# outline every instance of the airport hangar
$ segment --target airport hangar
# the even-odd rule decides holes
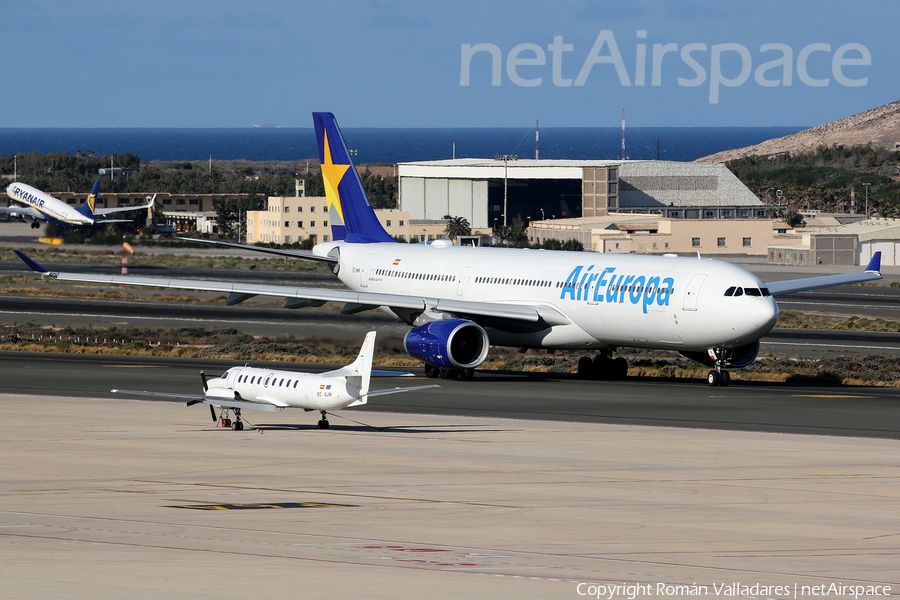
[[[604,252],[618,251],[608,245],[592,243],[591,232],[633,220],[677,221],[692,245],[686,249],[661,242],[657,247],[626,244],[619,251],[688,251],[748,253],[745,236],[723,246],[721,236],[714,236],[718,228],[753,230],[753,254],[767,254],[764,242],[772,244],[772,222],[765,204],[722,164],[643,160],[553,160],[519,159],[507,156],[494,159],[460,159],[398,163],[400,210],[408,212],[410,219],[442,219],[445,215],[465,217],[473,227],[496,227],[512,224],[515,217],[521,217],[528,224],[530,241],[579,239],[586,249]],[[697,237],[710,240],[697,248]]]

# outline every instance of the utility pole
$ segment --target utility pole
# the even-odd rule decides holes
[[[860,185],[864,185],[866,190],[865,203],[865,211],[866,217],[868,220],[869,215],[868,208],[868,190],[871,183],[863,183]]]

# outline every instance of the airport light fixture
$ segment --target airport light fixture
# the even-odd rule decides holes
[[[517,160],[517,155],[496,155],[494,160],[502,160],[504,163],[504,190],[503,215],[503,226],[507,227],[507,200],[508,196],[507,191],[508,169],[508,162],[511,160]]]

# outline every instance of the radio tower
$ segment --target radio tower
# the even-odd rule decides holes
[[[625,109],[622,109],[622,134],[621,157],[624,161],[626,157],[625,136]]]
[[[538,160],[539,158],[539,120],[536,120],[535,146],[535,159]]]

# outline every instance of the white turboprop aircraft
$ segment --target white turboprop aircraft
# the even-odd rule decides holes
[[[328,429],[327,411],[366,404],[369,397],[421,390],[440,386],[429,385],[379,390],[369,390],[371,376],[402,376],[392,371],[372,371],[376,331],[367,333],[358,358],[351,365],[320,374],[246,367],[232,367],[217,379],[209,380],[201,373],[204,394],[186,394],[112,389],[113,393],[181,399],[187,400],[187,406],[202,403],[210,405],[213,422],[219,421],[214,410],[221,407],[221,426],[242,431],[241,409],[249,409],[276,412],[285,408],[299,408],[321,411],[322,418],[317,422],[320,429]],[[234,422],[227,416],[230,409],[235,415]]]
[[[399,244],[384,231],[371,207],[332,113],[313,113],[334,241],[317,244],[310,253],[215,242],[211,243],[324,262],[349,289],[341,290],[211,281],[51,272],[16,251],[34,271],[63,280],[228,292],[228,304],[237,304],[255,295],[285,297],[285,309],[318,306],[330,301],[344,303],[342,313],[351,314],[370,309],[383,309],[413,327],[404,340],[406,351],[425,362],[426,375],[469,378],[486,358],[490,344],[523,348],[597,350],[595,358],[582,357],[577,368],[582,378],[625,378],[628,367],[623,357],[611,358],[619,346],[672,350],[712,368],[707,375],[709,385],[729,385],[728,366],[745,367],[756,359],[762,338],[777,322],[778,310],[774,295],[880,279],[880,252],[876,252],[864,272],[767,283],[739,266],[715,260],[687,257],[469,247],[454,246],[448,239],[426,244]]]
[[[138,206],[100,209],[95,207],[96,198],[99,191],[100,183],[98,179],[94,184],[90,193],[84,203],[77,208],[27,184],[13,183],[8,186],[6,192],[12,204],[8,207],[0,207],[0,211],[8,213],[16,217],[32,219],[31,228],[39,228],[41,220],[54,223],[64,227],[80,229],[103,223],[127,222],[131,219],[104,219],[95,217],[113,213],[152,208],[155,201],[155,193],[149,204]]]

